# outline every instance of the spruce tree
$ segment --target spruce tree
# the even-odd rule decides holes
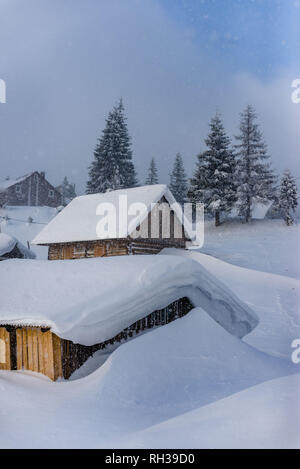
[[[67,176],[65,176],[61,185],[57,188],[60,193],[61,193],[62,197],[62,204],[65,205],[70,202],[70,201],[76,197],[75,186],[75,184],[69,183]]]
[[[86,192],[89,194],[113,190],[133,187],[137,185],[137,181],[135,169],[132,160],[131,140],[128,132],[122,99],[119,104],[110,112],[107,119],[105,128],[94,152],[94,159],[91,164],[89,170],[89,178],[87,185]]]
[[[173,169],[170,175],[170,189],[176,200],[179,204],[183,205],[187,200],[188,185],[182,157],[180,153],[177,153],[174,163]]]
[[[192,202],[202,202],[206,211],[214,215],[215,219],[215,225],[219,227],[221,213],[230,211],[236,199],[236,189],[234,180],[235,166],[235,160],[234,155],[230,147],[230,140],[225,131],[220,115],[218,113],[211,119],[210,126],[210,131],[205,141],[207,150],[199,155],[195,173],[190,182],[189,197]]]
[[[282,212],[285,221],[288,226],[292,224],[294,220],[290,212],[292,211],[294,212],[298,205],[298,201],[297,188],[295,180],[291,174],[289,170],[286,170],[282,177],[280,186],[279,195],[278,205]]]
[[[153,157],[150,162],[150,166],[149,166],[147,178],[145,182],[146,185],[153,185],[158,184],[158,173],[155,160]]]
[[[267,153],[267,147],[262,134],[256,121],[257,117],[256,113],[253,107],[248,105],[244,112],[241,113],[240,126],[240,133],[236,138],[239,143],[235,145],[237,160],[237,170],[236,174],[237,186],[237,203],[239,215],[244,217],[247,223],[251,218],[251,211],[254,202],[266,203],[274,198],[274,184],[276,179],[271,168],[271,164],[267,161],[270,157]]]

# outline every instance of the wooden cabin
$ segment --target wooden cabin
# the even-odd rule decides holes
[[[92,356],[96,351],[103,349],[107,349],[111,346],[115,347],[144,331],[167,324],[187,314],[193,307],[188,298],[185,297],[174,302],[163,309],[155,311],[144,318],[134,323],[114,337],[104,342],[90,346],[86,346],[63,339],[51,332],[50,328],[40,327],[25,327],[16,325],[0,324],[0,370],[27,370],[44,374],[54,381],[60,378],[69,379],[72,373],[82,366],[88,358]]]
[[[35,259],[35,254],[31,250],[27,248],[14,237],[5,233],[0,233],[0,261],[11,259]]]
[[[125,190],[112,191],[104,194],[96,194],[77,197],[43,229],[33,241],[33,244],[48,246],[48,260],[74,259],[143,254],[157,254],[165,247],[185,248],[187,242],[192,240],[185,225],[182,211],[166,185],[155,185],[134,188]],[[97,207],[102,204],[112,204],[115,210],[118,228],[120,217],[129,209],[143,203],[145,209],[141,214],[128,216],[126,230],[122,233],[118,230],[115,236],[107,235],[99,235],[96,230],[100,218],[97,214]],[[121,198],[126,196],[126,209],[122,204]]]
[[[0,182],[0,206],[4,205],[19,206],[42,206],[57,207],[62,204],[62,195],[46,178],[44,172],[35,171],[13,180],[7,179],[4,181]]]

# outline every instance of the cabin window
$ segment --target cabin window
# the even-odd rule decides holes
[[[17,194],[21,194],[22,192],[22,186],[21,185],[17,185],[15,189]]]
[[[6,362],[6,345],[4,340],[2,339],[0,339],[0,362],[1,364],[5,364]]]
[[[48,194],[49,198],[53,198],[54,196],[54,190],[50,189],[48,192]]]

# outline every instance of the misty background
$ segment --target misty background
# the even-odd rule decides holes
[[[203,149],[209,121],[217,109],[222,113],[226,129],[231,136],[238,133],[239,114],[249,102],[256,107],[276,172],[281,172],[288,166],[296,177],[300,177],[300,106],[291,102],[291,82],[300,76],[300,1],[284,0],[83,0],[0,0],[0,79],[5,79],[7,88],[7,104],[0,104],[0,179],[17,177],[34,170],[45,171],[47,179],[57,186],[66,174],[75,183],[78,194],[84,193],[88,169],[97,140],[100,136],[108,113],[119,99],[123,98],[133,149],[133,157],[140,183],[144,183],[150,159],[155,156],[161,183],[167,183],[176,153],[182,152],[187,173],[191,176],[195,166],[196,156]]]

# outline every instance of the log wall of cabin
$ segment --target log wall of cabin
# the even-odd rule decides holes
[[[98,344],[91,346],[86,346],[79,344],[60,338],[49,330],[38,327],[28,327],[0,326],[0,370],[27,370],[44,374],[54,381],[61,377],[67,379],[91,357],[96,351],[104,349],[111,345],[119,345],[123,342],[148,329],[165,325],[187,314],[194,307],[187,297],[178,300],[169,305],[165,308],[156,311],[137,321],[110,339]]]
[[[87,242],[53,244],[49,246],[48,255],[48,260],[59,260],[76,259],[102,257],[120,256],[132,254],[158,254],[162,249],[174,247],[185,249],[185,240],[181,239],[175,240],[135,239],[127,239],[125,240],[111,240]]]
[[[54,381],[63,376],[62,362],[61,339],[50,331],[35,327],[21,327],[23,328],[5,326],[7,327],[0,327],[0,339],[4,338],[6,342],[6,352],[5,363],[0,363],[0,369],[13,370],[26,370],[44,374]],[[1,340],[0,347],[1,349]]]

